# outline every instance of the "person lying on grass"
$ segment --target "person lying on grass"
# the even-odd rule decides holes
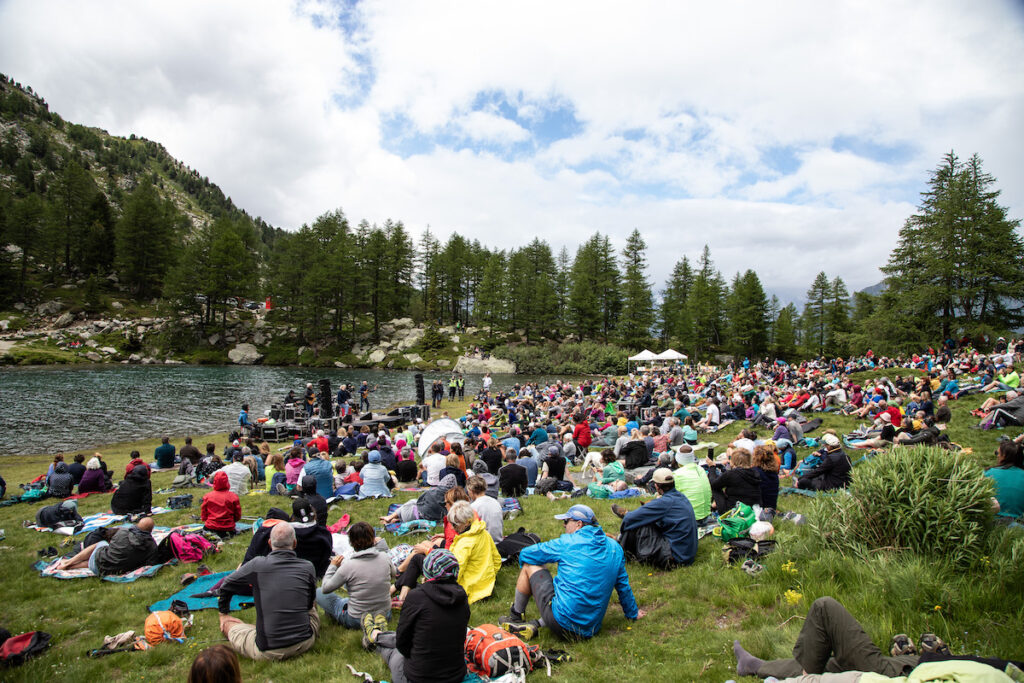
[[[599,632],[614,587],[626,617],[631,620],[642,618],[646,613],[638,608],[630,586],[622,548],[602,531],[591,508],[585,505],[573,505],[566,513],[554,516],[565,524],[565,533],[559,538],[524,548],[519,555],[521,570],[517,579],[515,597],[508,616],[499,623],[500,627],[527,640],[535,636],[541,627],[546,627],[557,637],[564,639],[590,638]],[[540,618],[527,622],[523,619],[532,595]],[[544,564],[558,564],[558,574],[554,579]]]
[[[797,683],[813,683],[829,681],[836,683],[866,683],[906,676],[915,681],[1011,681],[999,672],[1007,667],[1007,661],[993,659],[981,660],[973,657],[960,659],[951,654],[945,643],[934,634],[926,633],[921,636],[922,655],[918,656],[916,646],[905,634],[894,636],[890,656],[885,656],[850,613],[832,597],[821,597],[812,604],[793,649],[793,659],[762,660],[752,655],[735,640],[733,648],[739,676],[756,676],[772,681],[783,679]]]
[[[152,536],[155,521],[150,517],[146,517],[133,526],[118,529],[109,541],[102,541],[88,546],[73,557],[60,561],[57,565],[58,570],[69,570],[87,568],[95,574],[101,576],[127,573],[148,565],[152,564],[157,553],[157,546]]]

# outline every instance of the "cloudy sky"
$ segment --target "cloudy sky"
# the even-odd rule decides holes
[[[454,231],[497,248],[515,248],[536,236],[571,250],[596,230],[610,235],[618,246],[635,226],[647,238],[652,283],[660,290],[674,262],[686,254],[695,259],[706,242],[724,275],[754,267],[770,291],[799,302],[817,271],[842,276],[854,290],[875,283],[904,219],[913,212],[925,180],[945,151],[981,155],[1015,217],[1024,217],[1024,6],[1013,1],[755,2],[301,2],[239,0],[155,2],[0,0],[0,71],[36,89],[67,120],[161,141],[172,154],[213,180],[244,209],[288,230],[340,206],[353,221],[400,219],[417,235],[426,225],[442,239]]]

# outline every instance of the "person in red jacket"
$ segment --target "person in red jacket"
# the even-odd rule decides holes
[[[573,439],[577,446],[579,452],[585,455],[592,441],[592,437],[590,427],[586,418],[581,415],[576,415],[576,424],[573,431]]]
[[[203,497],[201,505],[201,518],[204,523],[205,530],[212,532],[222,537],[233,535],[236,523],[242,518],[239,496],[229,490],[229,482],[227,474],[222,471],[217,471],[214,476],[213,481],[214,490],[209,492]]]

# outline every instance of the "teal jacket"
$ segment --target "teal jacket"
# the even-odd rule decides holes
[[[552,602],[552,612],[562,629],[583,638],[591,637],[599,632],[614,587],[626,618],[637,619],[638,608],[630,586],[622,548],[616,541],[607,537],[599,526],[588,525],[571,534],[564,534],[558,538],[524,548],[519,554],[520,564],[542,565],[557,562],[558,572],[554,579],[555,596]]]

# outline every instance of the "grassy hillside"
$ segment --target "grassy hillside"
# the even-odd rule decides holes
[[[959,570],[931,557],[881,551],[862,557],[819,548],[810,524],[798,527],[784,521],[777,524],[778,552],[764,560],[765,570],[754,578],[723,563],[719,540],[703,538],[694,566],[662,573],[631,564],[629,571],[633,591],[650,616],[634,624],[625,619],[614,598],[600,635],[590,641],[566,646],[575,659],[553,670],[553,681],[687,680],[721,681],[735,677],[731,645],[736,638],[758,657],[787,657],[809,604],[818,596],[833,595],[855,613],[878,644],[887,650],[890,636],[903,631],[915,638],[923,631],[937,632],[957,652],[1024,658],[1024,596],[1019,589],[1024,576],[1024,536],[1019,532],[999,532],[1003,544],[978,566]],[[53,648],[39,659],[5,674],[5,680],[183,680],[196,651],[221,640],[214,611],[200,612],[186,645],[163,645],[149,652],[116,655],[97,660],[83,657],[106,636],[128,629],[141,630],[147,604],[177,591],[179,578],[193,566],[177,566],[131,584],[116,584],[92,579],[63,582],[38,578],[29,567],[37,551],[61,538],[21,528],[21,521],[33,516],[36,504],[0,508],[0,527],[7,531],[0,555],[0,570],[7,579],[1,624],[14,632],[39,628],[54,634]],[[342,667],[346,662],[379,678],[388,676],[378,657],[360,650],[358,633],[326,623],[314,650],[297,659],[277,664],[242,662],[245,680],[300,680],[324,677],[346,680]],[[988,467],[1000,431],[983,432],[967,428],[975,421],[968,414],[982,399],[976,396],[956,403],[950,436],[974,451],[969,457]],[[532,496],[523,499],[524,514],[506,525],[506,532],[522,526],[550,539],[562,529],[552,516],[569,505]],[[515,571],[507,567],[500,572],[494,596],[473,606],[472,623],[494,622],[505,614],[513,596]],[[45,472],[49,456],[3,457],[0,470],[11,486]],[[330,512],[331,523],[344,513],[374,523],[388,502],[367,501],[338,504]],[[228,543],[224,552],[208,561],[215,572],[233,569],[241,558],[250,538],[244,535]],[[132,447],[151,455],[156,440],[133,444],[120,444],[102,449],[111,467],[121,473]],[[780,511],[795,510],[815,520],[816,510],[830,501],[789,495],[780,498]],[[257,516],[281,499],[257,493],[243,498],[243,515]],[[608,501],[588,500],[606,531],[618,529]],[[82,514],[108,509],[109,498],[94,495],[81,501]],[[195,509],[158,516],[161,526],[189,522]],[[853,419],[827,416],[824,425],[844,432],[856,425]],[[741,425],[731,425],[715,438],[724,444],[737,434]],[[154,474],[155,489],[170,484],[171,474]],[[545,634],[538,641],[547,648],[559,645]],[[154,504],[164,504],[167,495],[155,495]],[[255,614],[244,610],[240,617],[251,621]],[[415,494],[401,493],[395,500],[404,500]],[[386,538],[391,545],[408,539]],[[220,446],[224,435],[210,437]]]

